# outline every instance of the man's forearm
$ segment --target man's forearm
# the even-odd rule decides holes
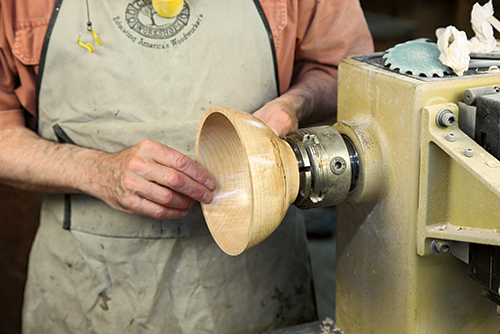
[[[287,99],[293,104],[298,119],[301,124],[309,124],[329,119],[336,115],[337,103],[337,79],[329,74],[319,69],[315,69],[307,72],[300,76],[290,89],[279,98]]]
[[[29,129],[22,127],[14,127],[0,130],[0,182],[22,189],[37,191],[61,193],[81,193],[89,190],[91,171],[89,167],[97,159],[105,153],[86,149],[72,145],[55,143],[45,140]]]
[[[337,94],[337,79],[329,74],[316,68],[301,75],[293,86],[281,96],[267,103],[253,114],[260,119],[272,129],[279,137],[283,137],[289,132],[298,128],[299,122],[303,125],[331,119],[336,114]]]
[[[101,199],[117,210],[162,219],[178,218],[186,216],[189,208],[193,206],[195,201],[210,203],[213,197],[211,191],[215,186],[215,182],[203,168],[187,156],[160,143],[145,139],[139,144],[117,153],[108,153],[67,144],[54,143],[43,139],[27,128],[16,127],[0,130],[0,182],[5,184],[24,189],[55,193],[85,193]]]

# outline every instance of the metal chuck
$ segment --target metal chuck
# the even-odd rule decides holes
[[[320,127],[304,128],[290,132],[285,138],[292,148],[296,156],[299,168],[300,178],[300,187],[298,196],[294,204],[301,209],[306,209],[331,206],[338,204],[344,201],[349,193],[355,188],[359,177],[359,161],[357,153],[350,139],[342,135],[334,128],[330,126],[318,126]]]

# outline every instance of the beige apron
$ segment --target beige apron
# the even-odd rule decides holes
[[[300,214],[293,208],[275,233],[262,244],[238,257],[231,257],[220,251],[210,236],[198,205],[184,219],[156,220],[115,211],[100,200],[84,195],[49,195],[44,198],[40,226],[31,252],[23,313],[23,332],[29,333],[256,333],[315,319],[315,310],[305,234]],[[161,18],[152,11],[151,0],[89,0],[90,16],[94,29],[103,43],[93,54],[76,44],[76,38],[86,26],[87,10],[84,0],[66,0],[58,2],[45,45],[41,68],[39,96],[39,132],[43,137],[114,153],[136,144],[146,138],[157,140],[192,157],[197,126],[202,113],[210,105],[217,104],[252,112],[277,95],[277,85],[272,44],[259,3],[248,0],[213,1],[188,0],[180,15],[172,19]]]

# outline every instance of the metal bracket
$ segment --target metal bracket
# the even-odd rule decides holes
[[[500,245],[500,176],[500,162],[475,142],[456,125],[444,128],[436,124],[436,117],[441,110],[448,109],[458,116],[458,107],[454,103],[429,106],[422,109],[421,135],[419,203],[418,209],[417,238],[417,254],[422,255],[433,255],[431,243],[435,239],[448,240],[495,245]]]

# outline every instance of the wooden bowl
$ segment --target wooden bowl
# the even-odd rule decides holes
[[[206,205],[202,204],[202,209],[210,231],[216,242],[223,251],[230,255],[238,255],[266,239],[279,226],[289,207],[297,198],[299,187],[299,173],[297,161],[294,152],[287,142],[278,138],[264,123],[252,115],[232,109],[216,106],[208,108],[203,116],[198,129],[196,144],[196,161],[208,171],[216,180],[216,187],[213,201]]]

